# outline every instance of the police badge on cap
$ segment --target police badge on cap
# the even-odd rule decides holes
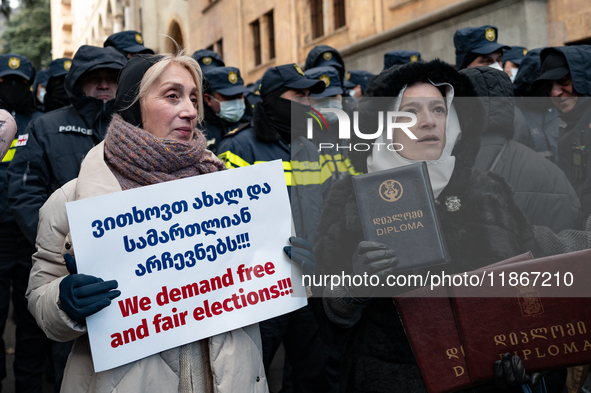
[[[142,34],[136,33],[135,35],[135,39],[138,44],[143,45],[143,39],[141,35]]]
[[[20,59],[16,57],[11,57],[8,62],[8,66],[12,69],[18,69],[20,66]]]
[[[495,41],[496,38],[495,31],[493,28],[487,28],[485,31],[485,37],[488,41],[492,42]]]
[[[67,61],[64,61],[63,66],[66,71],[69,71],[71,67],[72,63],[73,62],[69,60],[65,60]]]
[[[301,68],[296,64],[294,64],[294,68],[295,68],[297,72],[303,76],[305,76],[305,75]]]
[[[233,71],[228,74],[228,79],[230,83],[235,84],[237,83],[238,79],[237,73]]]
[[[206,65],[210,65],[212,62],[212,58],[210,57],[203,57],[202,60],[203,64]]]
[[[324,60],[329,61],[331,60],[333,56],[331,52],[324,52],[323,55]]]

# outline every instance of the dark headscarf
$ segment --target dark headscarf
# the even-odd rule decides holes
[[[125,65],[120,71],[118,79],[118,87],[115,102],[115,112],[119,114],[127,122],[139,128],[143,128],[140,104],[139,100],[135,101],[139,93],[141,81],[148,69],[165,57],[160,55],[140,54],[142,55],[134,55]]]

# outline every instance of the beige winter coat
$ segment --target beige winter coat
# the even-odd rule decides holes
[[[180,346],[116,368],[98,373],[94,373],[86,327],[70,319],[58,306],[59,284],[68,273],[63,257],[66,252],[74,255],[65,206],[65,202],[121,191],[118,182],[106,165],[103,157],[104,147],[102,142],[90,151],[83,162],[78,179],[74,179],[52,194],[40,211],[37,241],[37,251],[34,255],[27,296],[29,309],[39,325],[50,339],[63,342],[75,339],[75,343],[68,359],[61,392],[179,392]],[[267,382],[262,361],[261,340],[258,323],[208,338],[214,393],[268,392]]]

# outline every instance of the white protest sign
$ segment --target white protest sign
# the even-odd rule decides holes
[[[93,275],[106,280],[117,279],[121,293],[108,307],[86,319],[95,371],[107,370],[165,350],[287,313],[302,307],[307,303],[302,286],[291,286],[292,264],[282,250],[291,234],[291,213],[282,161],[271,162],[164,183],[72,202],[66,205],[79,273]]]

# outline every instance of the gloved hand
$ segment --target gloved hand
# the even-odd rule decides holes
[[[358,245],[352,257],[352,265],[354,274],[362,276],[366,274],[369,276],[374,275],[378,276],[381,283],[385,282],[387,276],[394,273],[398,260],[394,251],[389,249],[382,243],[371,241],[361,241]],[[348,287],[349,292],[354,296],[359,303],[367,303],[374,294],[377,289],[372,287]]]
[[[311,244],[302,238],[292,236],[288,239],[293,246],[285,246],[284,251],[292,261],[297,264],[305,275],[312,275],[315,273],[317,266],[317,262]]]
[[[524,384],[528,384],[533,387],[542,377],[542,373],[537,373],[527,374],[520,357],[509,353],[504,353],[501,360],[494,361],[494,371],[493,382],[496,387],[500,389],[506,389],[520,386]]]
[[[398,261],[396,254],[393,250],[389,250],[384,244],[372,241],[363,241],[358,244],[352,259],[353,270],[355,274],[360,275],[366,274],[380,276],[380,280],[385,279],[386,276],[394,273],[395,269],[394,269]]]
[[[97,277],[81,274],[71,273],[62,280],[59,286],[60,290],[59,297],[61,308],[71,319],[80,323],[84,323],[86,317],[92,315],[111,304],[111,300],[119,296],[122,293],[116,289],[118,285],[116,280],[105,281]],[[74,258],[69,254],[65,254],[64,257],[67,267],[70,272],[77,271]]]

